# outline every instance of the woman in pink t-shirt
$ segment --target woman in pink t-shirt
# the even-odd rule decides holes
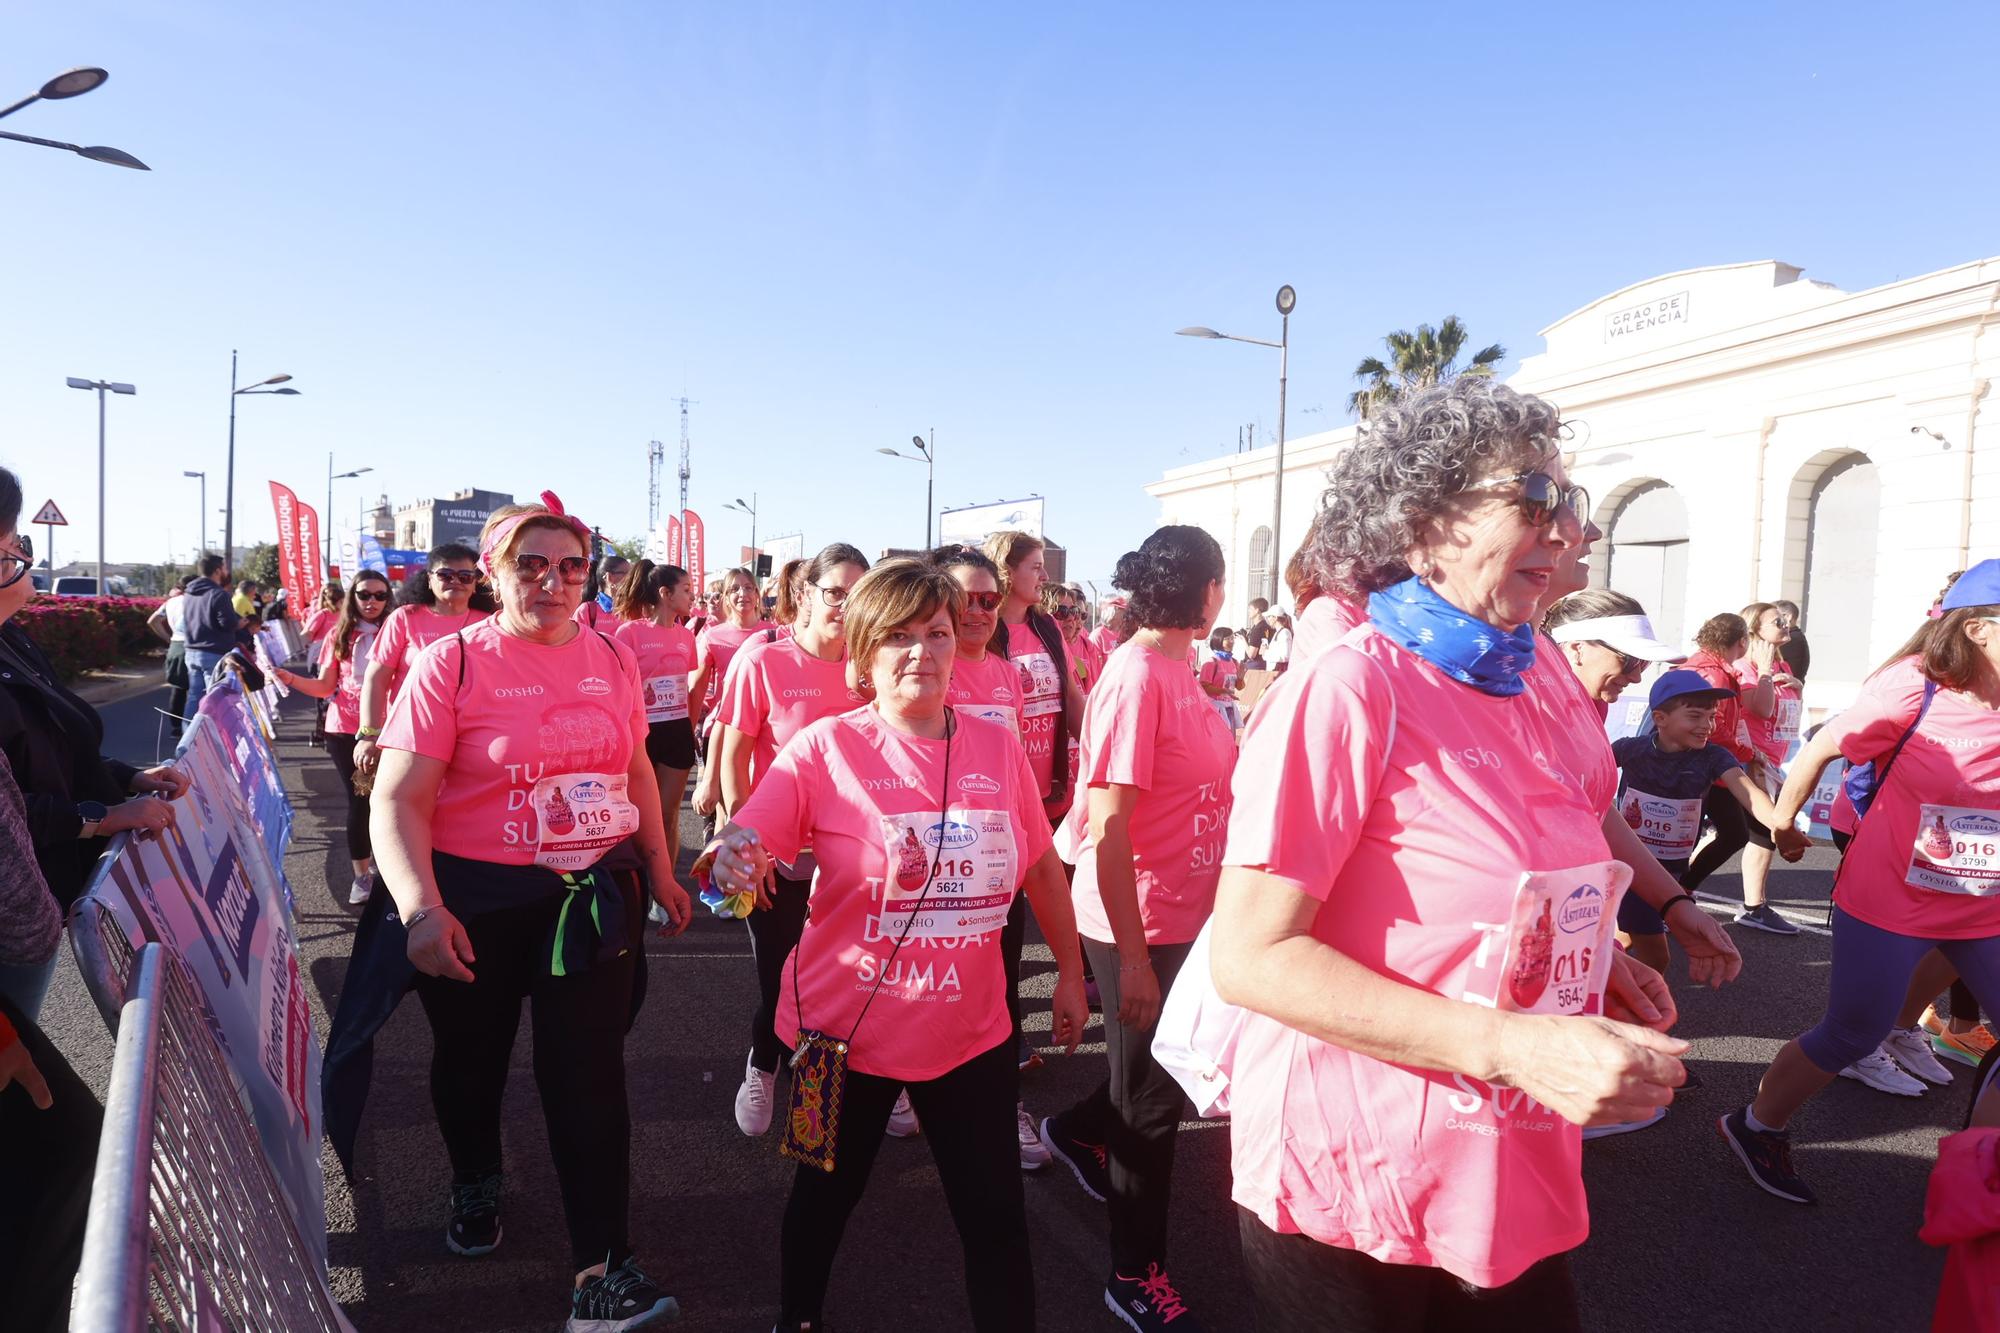
[[[2000,1009],[2000,784],[2000,560],[1988,560],[1968,570],[1950,589],[1922,647],[1920,669],[1926,683],[1913,714],[1906,692],[1865,689],[1850,708],[1824,725],[1797,757],[1777,802],[1778,823],[1795,818],[1833,757],[1874,765],[1875,788],[1835,878],[1834,956],[1826,1012],[1818,1025],[1784,1047],[1765,1074],[1753,1104],[1718,1121],[1726,1142],[1760,1187],[1794,1202],[1809,1203],[1816,1197],[1792,1169],[1788,1124],[1794,1112],[1851,1063],[1871,1053],[1890,1035],[1916,969],[1933,947],[1942,952],[1985,1009]]]
[[[819,719],[844,713],[860,702],[848,684],[844,602],[869,567],[865,556],[850,544],[834,543],[801,566],[798,596],[799,629],[791,636],[745,646],[726,675],[716,712],[716,763],[720,770],[724,816],[742,808],[792,738]],[[759,987],[759,1002],[751,1020],[752,1043],[735,1101],[736,1121],[744,1134],[757,1137],[770,1129],[776,1080],[785,1051],[774,1034],[782,965],[804,927],[814,865],[810,842],[775,867],[756,908],[746,920]]]
[[[369,831],[369,797],[355,791],[355,754],[362,680],[370,660],[371,649],[389,608],[390,586],[386,576],[371,570],[357,573],[318,652],[319,675],[302,677],[281,667],[274,672],[282,684],[328,704],[324,729],[328,748],[348,803],[346,836],[353,874],[348,901],[353,906],[368,901],[376,881]]]
[[[1783,646],[1791,640],[1791,619],[1773,603],[1754,603],[1740,612],[1750,633],[1746,652],[1730,665],[1739,696],[1739,712],[1753,752],[1762,762],[1752,776],[1773,797],[1782,781],[1781,769],[1791,748],[1799,740],[1802,714],[1802,687],[1782,655]],[[1767,884],[1773,853],[1759,836],[1743,847],[1741,873],[1745,905],[1767,903]]]
[[[544,504],[505,506],[489,517],[481,538],[480,564],[497,583],[502,610],[419,657],[384,729],[372,821],[374,844],[401,919],[418,992],[432,1029],[431,1093],[454,1173],[446,1245],[460,1254],[484,1254],[500,1243],[502,1096],[523,997],[531,999],[536,1076],[567,1221],[576,1281],[566,1292],[571,1328],[647,1327],[678,1308],[636,1265],[627,1233],[630,1130],[623,1061],[644,918],[635,877],[614,875],[604,858],[623,843],[636,853],[647,886],[678,932],[689,922],[689,896],[678,886],[650,762],[638,667],[630,650],[573,619],[588,572],[588,529],[545,492]]]
[[[355,762],[358,770],[372,774],[380,757],[376,742],[394,700],[418,655],[433,643],[481,620],[493,612],[492,594],[481,587],[477,552],[459,543],[445,543],[430,551],[424,576],[405,588],[405,602],[392,610],[384,622],[362,682]]]
[[[638,660],[648,727],[646,749],[656,774],[669,846],[677,859],[679,850],[679,811],[697,752],[690,703],[690,680],[696,657],[695,637],[681,621],[694,601],[694,581],[677,565],[655,563],[643,558],[633,563],[614,595],[614,607],[620,619],[613,636],[633,650]]]
[[[957,620],[957,649],[948,690],[948,702],[968,714],[999,723],[1020,738],[1022,693],[1018,675],[1009,661],[995,646],[1003,632],[998,612],[1004,600],[998,568],[981,551],[960,547],[946,550],[936,562],[959,586],[964,598]]]
[[[763,617],[763,610],[754,575],[742,567],[729,570],[722,579],[721,612],[696,638],[696,671],[690,683],[690,700],[700,753],[703,757],[702,774],[692,803],[695,813],[705,818],[713,814],[721,802],[720,767],[713,758],[714,711],[727,670],[737,651],[755,636],[774,629]]]
[[[1276,682],[1253,716],[1242,746],[1212,935],[1212,978],[1222,998],[1247,1010],[1231,1065],[1233,1180],[1245,1261],[1263,1330],[1411,1328],[1429,1323],[1573,1330],[1580,1326],[1565,1257],[1588,1233],[1579,1125],[1634,1121],[1671,1100],[1685,1044],[1618,1017],[1665,1025],[1673,1011],[1660,977],[1618,956],[1609,939],[1626,871],[1613,860],[1600,826],[1613,794],[1549,761],[1574,719],[1524,679],[1538,652],[1530,618],[1581,530],[1561,460],[1555,408],[1488,380],[1461,379],[1381,407],[1335,464],[1327,502],[1340,518],[1317,532],[1333,591],[1368,603],[1372,631],[1321,654]]]
[[[1236,756],[1235,739],[1185,665],[1188,648],[1210,627],[1224,600],[1224,557],[1216,540],[1197,527],[1167,525],[1119,560],[1114,578],[1139,628],[1111,657],[1085,708],[1077,797],[1058,837],[1059,850],[1076,865],[1073,900],[1083,947],[1100,988],[1110,1075],[1090,1096],[1041,1124],[1042,1143],[1066,1163],[1089,1194],[1109,1202],[1111,1260],[1104,1301],[1147,1330],[1178,1320],[1186,1312],[1167,1266],[1168,1214],[1175,1136],[1184,1098],[1180,1087],[1152,1056],[1148,1033],[1213,903],[1230,803],[1229,778]]]
[[[821,1328],[824,1298],[846,1221],[861,1197],[896,1098],[906,1091],[922,1121],[964,1247],[969,1327],[997,1331],[1034,1327],[1035,1297],[1024,1199],[1008,1102],[1018,1087],[997,937],[1010,904],[1024,887],[1058,964],[1051,1030],[1057,1043],[1073,1051],[1088,1017],[1068,897],[1024,751],[1006,729],[947,705],[963,596],[956,582],[926,560],[889,560],[859,581],[847,606],[854,683],[870,704],[812,723],[787,745],[712,849],[716,879],[727,891],[764,890],[771,864],[813,846],[818,860],[810,923],[790,953],[776,1029],[792,1047],[812,1032],[846,1043],[846,1072],[794,1079],[785,1150],[799,1160],[781,1231],[780,1328]]]

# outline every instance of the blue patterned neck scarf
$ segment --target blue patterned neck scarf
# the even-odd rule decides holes
[[[1523,674],[1532,667],[1536,647],[1532,624],[1525,624],[1510,632],[1498,629],[1450,604],[1415,576],[1372,594],[1368,603],[1369,621],[1380,632],[1452,678],[1493,696],[1510,697],[1525,689]]]

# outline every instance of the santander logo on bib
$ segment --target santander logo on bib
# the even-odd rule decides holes
[[[609,683],[601,678],[591,676],[579,680],[577,687],[580,692],[587,695],[598,696],[608,695],[611,691],[611,687]]]
[[[1571,892],[1563,902],[1557,914],[1557,924],[1564,933],[1571,933],[1594,929],[1602,918],[1604,910],[1604,895],[1602,890],[1594,884],[1583,884]]]
[[[960,791],[968,795],[979,796],[997,796],[1001,789],[1000,784],[994,779],[981,773],[974,772],[962,775],[957,782]]]

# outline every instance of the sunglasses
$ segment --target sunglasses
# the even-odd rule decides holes
[[[1591,641],[1619,658],[1621,675],[1628,675],[1641,671],[1650,664],[1648,660],[1627,654],[1601,641]]]
[[[477,583],[478,571],[447,568],[434,568],[430,572],[433,577],[444,583],[471,586]]]
[[[548,577],[552,563],[548,557],[530,553],[515,555],[512,563],[515,575],[524,582],[543,583]],[[553,563],[563,582],[569,584],[583,584],[587,579],[590,567],[589,558],[580,555],[563,557]]]
[[[1004,599],[1000,592],[968,592],[964,594],[967,606],[990,612],[998,609]]]
[[[26,577],[33,563],[34,550],[31,538],[27,533],[16,533],[14,541],[18,553],[0,553],[0,583],[0,588],[9,587]]]
[[[1487,491],[1518,484],[1520,491],[1516,504],[1531,526],[1542,527],[1552,524],[1559,511],[1566,508],[1581,521],[1587,521],[1590,508],[1589,492],[1581,486],[1560,487],[1546,472],[1531,470],[1496,479],[1489,483],[1467,488],[1469,492]]]
[[[356,602],[386,602],[389,598],[389,594],[385,592],[356,591],[352,595]]]
[[[1052,613],[1056,619],[1077,619],[1081,613],[1078,607],[1063,605],[1059,605]]]

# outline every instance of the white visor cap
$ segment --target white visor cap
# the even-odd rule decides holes
[[[1689,655],[1664,643],[1657,637],[1648,617],[1640,614],[1583,619],[1562,624],[1551,631],[1551,637],[1558,643],[1595,641],[1634,658],[1649,662],[1680,663]]]

